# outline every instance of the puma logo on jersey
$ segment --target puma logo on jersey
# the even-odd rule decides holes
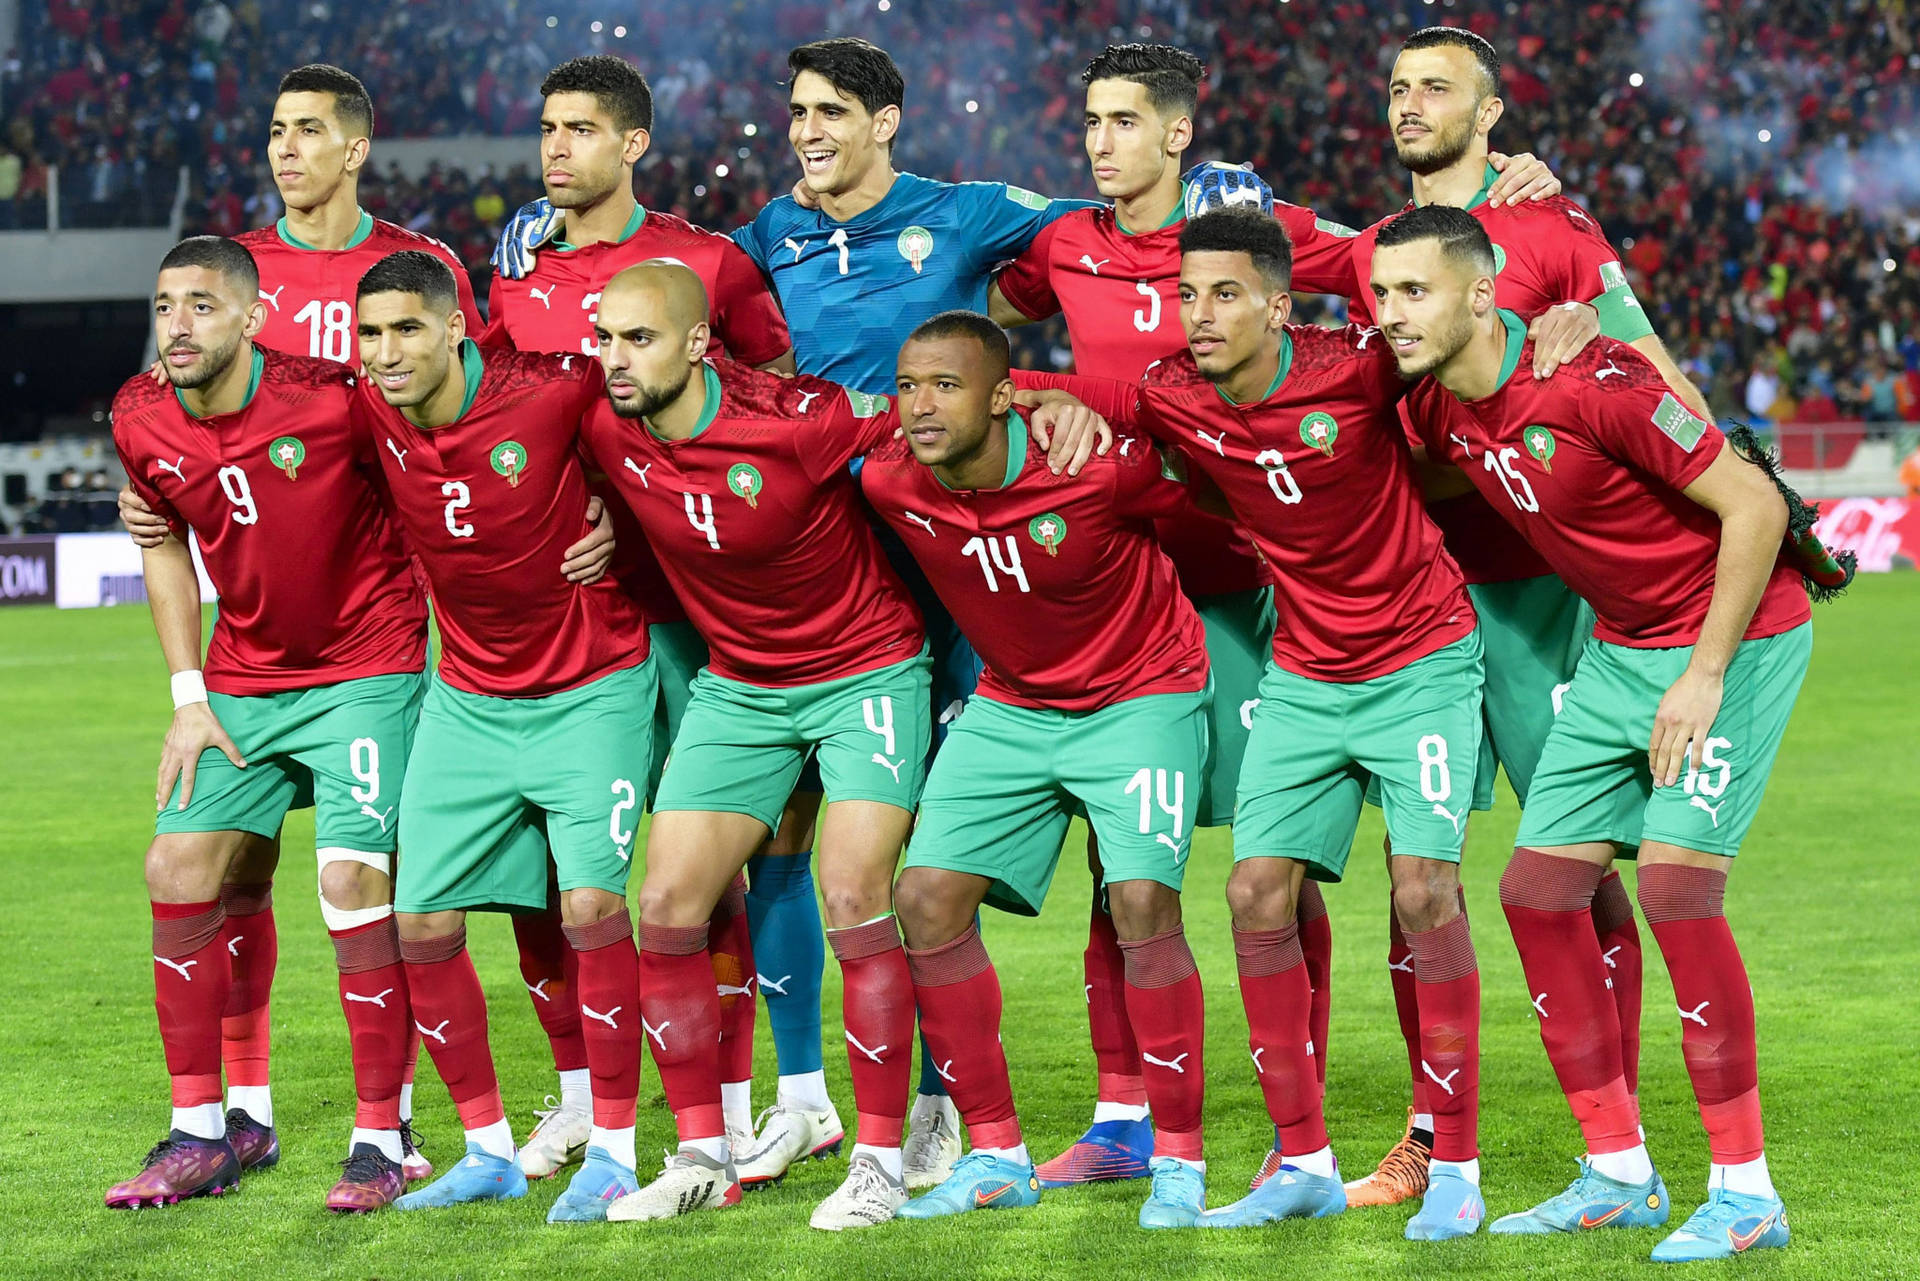
[[[281,311],[279,297],[287,286],[283,283],[281,287],[269,293],[263,289],[258,290],[258,295],[261,300],[269,302],[277,315]]]
[[[1725,804],[1717,805],[1709,804],[1703,797],[1696,795],[1690,798],[1690,805],[1701,809],[1709,815],[1713,827],[1717,830],[1718,822],[1718,810]]]
[[[1624,375],[1625,371],[1619,368],[1610,360],[1609,365],[1595,372],[1596,381],[1603,381],[1607,376]]]
[[[190,968],[198,964],[198,960],[190,960],[183,963],[160,957],[156,954],[153,959],[158,963],[176,971],[186,982],[191,982]]]
[[[898,785],[900,781],[899,770],[905,762],[906,757],[897,762],[891,761],[879,752],[872,754],[872,761],[888,769]]]
[[[1455,433],[1449,433],[1449,439],[1460,446],[1464,455],[1470,460],[1473,456],[1471,444],[1467,439]]]
[[[1456,1094],[1450,1082],[1464,1069],[1457,1068],[1442,1078],[1423,1058],[1421,1065],[1423,1074],[1446,1091],[1450,1097]]]
[[[1249,699],[1242,702],[1239,711],[1240,720],[1243,727],[1250,731],[1253,727],[1253,719],[1255,711],[1260,704],[1260,699]]]
[[[810,390],[802,393],[796,412],[804,414],[814,399],[818,398],[821,392]]]
[[[1576,207],[1569,206],[1566,211],[1569,218],[1592,226],[1592,220]]]
[[[1224,443],[1225,431],[1221,432],[1217,436],[1195,429],[1195,435],[1204,443],[1213,448],[1217,455],[1224,458]]]
[[[580,1008],[582,1016],[603,1023],[610,1028],[617,1031],[618,1027],[615,1016],[623,1010],[625,1006],[617,1006],[604,1014],[593,1010],[582,1001]]]
[[[1121,440],[1119,451],[1119,455],[1124,458],[1129,456],[1131,447],[1135,442],[1133,437],[1126,437]]]
[[[385,812],[375,810],[370,804],[363,804],[360,811],[363,815],[374,818],[383,834],[386,832],[388,819],[395,807],[390,805]]]
[[[184,476],[183,472],[184,454],[170,464],[161,459],[155,459],[155,465],[160,469],[173,473],[180,482],[184,485]]]
[[[1152,1065],[1171,1070],[1181,1075],[1185,1075],[1184,1060],[1189,1057],[1191,1052],[1183,1052],[1171,1060],[1166,1060],[1156,1057],[1152,1053],[1142,1050],[1141,1055],[1142,1061]]]
[[[1381,331],[1375,327],[1364,328],[1360,333],[1356,346],[1356,350],[1365,350],[1371,338]]]
[[[844,1033],[846,1041],[869,1060],[875,1063],[884,1063],[882,1056],[890,1047],[884,1043],[876,1049],[871,1049],[864,1045],[849,1029]]]
[[[1173,853],[1176,864],[1185,860],[1187,840],[1177,840],[1164,833],[1158,833],[1156,837],[1156,842],[1167,846]]]
[[[1690,1011],[1676,1005],[1676,1009],[1683,1021],[1693,1022],[1704,1028],[1710,1026],[1702,1013],[1711,1005],[1710,1000],[1704,1000]]]
[[[957,1077],[950,1070],[955,1060],[950,1059],[944,1064],[935,1064],[937,1074],[945,1081],[951,1084],[957,1082]]]
[[[385,998],[396,990],[391,987],[371,996],[348,992],[343,993],[343,998],[350,1002],[373,1004],[382,1009],[386,1009]]]
[[[1563,709],[1565,693],[1570,689],[1571,682],[1555,684],[1551,692],[1551,699],[1554,717],[1560,715]]]
[[[797,263],[800,259],[806,246],[810,241],[797,241],[790,237],[783,240],[783,245],[793,252],[793,262]]]
[[[939,724],[949,724],[957,718],[964,710],[965,704],[963,699],[954,699],[941,711],[937,719]]]
[[[1095,262],[1089,254],[1082,254],[1079,261],[1086,266],[1090,274],[1097,276],[1099,267],[1108,263],[1111,259],[1105,259]]]
[[[644,466],[637,465],[631,457],[625,457],[624,462],[625,467],[639,477],[643,487],[650,489],[650,483],[647,477],[647,473],[654,464],[650,462]]]
[[[788,996],[787,985],[790,981],[792,975],[783,975],[779,980],[769,980],[764,975],[756,973],[755,978],[764,992],[771,992],[782,997]]]
[[[1464,807],[1460,815],[1456,815],[1437,802],[1432,805],[1432,811],[1435,816],[1444,817],[1449,821],[1456,835],[1460,834],[1461,821],[1466,811]]]
[[[404,474],[406,468],[404,461],[405,454],[411,451],[399,449],[389,436],[385,442],[387,448],[396,459],[396,462]]]
[[[415,1027],[422,1036],[431,1038],[443,1045],[448,1044],[444,1031],[450,1023],[451,1019],[444,1019],[436,1027],[431,1029],[427,1028],[415,1020]]]
[[[938,537],[931,518],[924,517],[910,511],[902,510],[905,518],[923,527],[928,533],[930,537]]]
[[[541,301],[544,309],[551,310],[551,296],[556,286],[550,286],[546,289],[529,288],[529,297]]]

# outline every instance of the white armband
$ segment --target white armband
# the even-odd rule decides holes
[[[201,669],[192,669],[171,674],[171,688],[173,703],[176,710],[190,704],[207,702],[208,698]]]

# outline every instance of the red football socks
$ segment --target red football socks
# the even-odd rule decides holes
[[[1100,891],[1097,886],[1090,916],[1088,944],[1083,955],[1084,988],[1100,1101],[1138,1106],[1148,1103],[1139,1051],[1129,1016],[1125,992],[1125,962],[1113,920],[1100,901]]]
[[[230,957],[223,938],[224,912],[218,899],[203,902],[178,904],[152,903],[155,1004],[175,1108],[221,1103],[221,1019],[231,988]]]
[[[1622,1065],[1627,1091],[1637,1095],[1641,1034],[1643,951],[1631,904],[1618,873],[1610,870],[1597,887],[1591,909],[1620,1024]]]
[[[639,931],[639,990],[646,1049],[653,1054],[681,1142],[722,1137],[725,1132],[719,1078],[720,1010],[708,945],[710,924],[682,927],[648,925],[643,921]]]
[[[618,913],[586,926],[564,926],[569,944],[578,959],[578,1004],[591,1081],[593,1124],[604,1129],[618,1130],[634,1127],[641,1066],[638,1023],[640,1007],[638,959],[630,913],[623,907]]]
[[[264,1086],[269,1084],[270,1036],[270,995],[278,957],[277,931],[269,882],[258,884],[228,884],[221,887],[220,896],[226,919],[221,938],[229,953],[232,979],[222,1020],[222,1058],[228,1086]]]
[[[480,1130],[503,1119],[504,1112],[488,1041],[488,1023],[485,997],[467,949],[464,925],[454,935],[424,940],[401,940],[400,946],[414,1022],[437,1070],[448,1089],[465,1131]]]
[[[897,1148],[902,1141],[913,1060],[912,1039],[915,1015],[912,980],[895,917],[890,914],[858,926],[827,931],[827,937],[843,973],[843,1017],[853,1088],[858,1112],[857,1143],[878,1148]]]
[[[398,1128],[400,1089],[411,1043],[417,1045],[395,920],[390,916],[362,926],[329,932],[336,956],[339,995],[348,1030],[357,1101],[355,1127],[387,1131]]]
[[[1757,1080],[1757,1056],[1753,999],[1747,973],[1722,908],[1727,875],[1722,871],[1671,864],[1649,864],[1639,868],[1638,899],[1670,972],[1681,1021],[1683,1053],[1715,1164],[1736,1165],[1763,1155],[1764,1139]]]
[[[1204,1048],[1204,997],[1197,967],[1181,927],[1141,940],[1120,941],[1125,960],[1127,1012],[1139,1047],[1145,1086],[1155,1120],[1155,1154],[1196,1162],[1203,1158]]]
[[[513,914],[512,919],[522,978],[529,991],[537,1017],[550,1042],[556,1070],[565,1072],[589,1067],[576,990],[578,960],[566,938],[557,901],[551,901],[545,911]]]
[[[999,1035],[1003,1000],[995,971],[974,924],[953,941],[927,950],[906,949],[919,1012],[922,1039],[931,1049],[933,1061],[967,1127],[974,1148],[1009,1149],[1023,1143],[1015,1112],[1008,1070]]]
[[[1309,1032],[1311,994],[1295,921],[1278,930],[1233,931],[1237,966],[1249,1028],[1249,1044],[1268,1112],[1276,1128],[1282,1155],[1305,1155],[1329,1146],[1322,1109],[1322,1093]]]
[[[753,982],[756,971],[750,942],[746,906],[747,881],[742,874],[726,889],[710,920],[709,947],[721,1017],[720,1043],[721,1079],[724,1083],[750,1082],[753,1074],[753,1049],[757,1001],[754,997]]]
[[[1296,919],[1303,959],[1312,993],[1309,1017],[1309,1031],[1314,1050],[1315,1067],[1323,1092],[1327,1068],[1327,1040],[1330,1024],[1330,975],[1332,952],[1332,929],[1325,902],[1317,882],[1303,879],[1298,899]]]
[[[1477,1133],[1479,1086],[1480,981],[1467,918],[1463,912],[1435,929],[1405,934],[1418,984],[1420,1073],[1434,1120],[1433,1159],[1461,1163],[1478,1158]]]

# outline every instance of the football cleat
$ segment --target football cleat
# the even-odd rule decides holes
[[[431,1161],[424,1156],[419,1147],[420,1137],[409,1119],[404,1119],[400,1125],[403,1153],[401,1167],[406,1180],[409,1184],[430,1178],[434,1172]]]
[[[1042,1188],[1054,1188],[1094,1182],[1148,1178],[1155,1139],[1151,1120],[1096,1122],[1063,1153],[1035,1168]]]
[[[145,1156],[140,1174],[111,1188],[104,1199],[107,1208],[133,1208],[168,1205],[200,1196],[220,1196],[238,1187],[242,1165],[225,1137],[208,1140],[174,1130]]]
[[[1183,1228],[1194,1226],[1198,1217],[1205,1210],[1205,1188],[1203,1173],[1193,1164],[1171,1157],[1156,1157],[1151,1162],[1152,1179],[1151,1194],[1139,1212],[1139,1225],[1144,1229]]]
[[[234,1108],[225,1113],[226,1137],[241,1165],[243,1171],[267,1169],[277,1164],[280,1158],[280,1147],[275,1129],[257,1121],[242,1109]]]
[[[441,1208],[470,1202],[519,1198],[528,1194],[527,1180],[516,1161],[491,1154],[469,1141],[464,1157],[439,1178],[425,1187],[401,1196],[393,1203],[396,1209],[406,1211]]]
[[[1404,1135],[1384,1157],[1375,1171],[1366,1177],[1345,1184],[1349,1208],[1397,1205],[1420,1197],[1427,1191],[1432,1148],[1413,1135],[1412,1112],[1410,1108],[1408,1126]]]
[[[1284,1163],[1277,1172],[1244,1198],[1228,1206],[1202,1212],[1197,1219],[1198,1227],[1229,1228],[1255,1226],[1283,1219],[1328,1217],[1343,1212],[1346,1206],[1344,1189],[1337,1176],[1319,1176]]]
[[[1479,1187],[1450,1170],[1442,1170],[1431,1177],[1419,1211],[1405,1226],[1405,1239],[1420,1241],[1444,1240],[1471,1235],[1478,1230],[1485,1217],[1485,1205]]]
[[[591,1132],[592,1120],[590,1104],[571,1104],[548,1095],[546,1099],[547,1107],[536,1111],[537,1124],[519,1151],[520,1168],[528,1179],[540,1179],[554,1176],[565,1166],[582,1160]]]
[[[1491,1233],[1501,1235],[1533,1235],[1594,1230],[1609,1227],[1617,1228],[1661,1226],[1670,1215],[1666,1191],[1657,1171],[1644,1183],[1636,1185],[1614,1180],[1594,1170],[1587,1160],[1579,1161],[1580,1173],[1566,1190],[1526,1211],[1506,1215],[1490,1224]]]
[[[976,1210],[1029,1207],[1040,1200],[1040,1186],[1032,1164],[1017,1163],[979,1152],[972,1152],[955,1161],[949,1177],[927,1193],[907,1202],[898,1212],[898,1218],[923,1219],[948,1216]]]
[[[355,1144],[349,1157],[343,1163],[343,1175],[329,1192],[325,1202],[326,1209],[338,1213],[363,1213],[375,1211],[395,1202],[405,1192],[405,1178],[402,1166],[394,1162],[371,1143]]]
[[[791,1167],[801,1161],[836,1155],[844,1143],[844,1128],[831,1101],[824,1111],[816,1111],[779,1102],[763,1111],[759,1119],[758,1135],[752,1139],[745,1159],[736,1163],[740,1184],[748,1188],[770,1186],[783,1178]]]
[[[1284,1164],[1284,1158],[1277,1146],[1267,1153],[1258,1169],[1250,1181],[1250,1190],[1256,1190],[1276,1174]]]
[[[1651,1261],[1667,1263],[1724,1259],[1755,1249],[1785,1247],[1791,1239],[1784,1203],[1778,1196],[1766,1197],[1730,1192],[1723,1188],[1712,1191],[1708,1202],[1699,1207],[1686,1222],[1652,1250]]]
[[[869,1156],[859,1155],[850,1162],[848,1175],[840,1187],[816,1207],[808,1222],[812,1228],[825,1231],[838,1231],[875,1226],[893,1219],[909,1198],[904,1183],[891,1177]]]
[[[619,1164],[602,1148],[589,1145],[582,1163],[565,1190],[552,1206],[547,1216],[547,1223],[605,1221],[611,1203],[621,1197],[637,1191],[639,1187],[635,1171]]]
[[[755,1136],[750,1125],[743,1127],[727,1124],[725,1135],[731,1156],[737,1167],[743,1164],[755,1146]]]
[[[694,1147],[685,1147],[668,1155],[661,1175],[647,1185],[615,1200],[607,1209],[606,1218],[612,1222],[657,1220],[680,1216],[704,1209],[720,1209],[736,1205],[741,1200],[741,1186],[731,1161],[717,1162]]]
[[[917,1094],[909,1117],[908,1130],[903,1148],[904,1180],[909,1191],[926,1190],[942,1184],[953,1172],[962,1152],[959,1116],[956,1106],[947,1095]]]

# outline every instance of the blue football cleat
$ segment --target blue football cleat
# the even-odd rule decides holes
[[[1027,1207],[1037,1204],[1040,1197],[1040,1185],[1031,1164],[1017,1163],[972,1151],[957,1161],[950,1176],[930,1191],[909,1201],[898,1210],[898,1218],[923,1219],[960,1214],[974,1210]]]
[[[1193,1227],[1205,1206],[1205,1187],[1203,1173],[1191,1163],[1172,1157],[1158,1157],[1151,1161],[1152,1180],[1151,1195],[1140,1209],[1139,1224],[1143,1229],[1182,1228]]]
[[[1472,1235],[1477,1232],[1485,1217],[1485,1204],[1479,1187],[1449,1169],[1432,1169],[1420,1211],[1406,1224],[1405,1235],[1407,1240],[1424,1241],[1445,1240]]]
[[[1784,1203],[1778,1196],[1762,1197],[1716,1189],[1685,1223],[1654,1248],[1650,1258],[1656,1262],[1685,1262],[1724,1259],[1756,1248],[1779,1248],[1789,1244],[1790,1235]]]
[[[547,1223],[605,1221],[609,1204],[616,1199],[638,1190],[637,1174],[634,1170],[621,1165],[600,1146],[588,1146],[582,1165],[547,1214]]]
[[[1197,1219],[1197,1226],[1216,1228],[1249,1227],[1289,1218],[1319,1218],[1342,1213],[1346,1207],[1345,1189],[1338,1176],[1319,1176],[1284,1163],[1278,1171],[1247,1196],[1225,1207],[1202,1212]]]
[[[1526,1211],[1509,1214],[1491,1224],[1490,1232],[1501,1235],[1536,1235],[1593,1230],[1607,1227],[1628,1228],[1660,1226],[1668,1220],[1669,1210],[1666,1191],[1657,1171],[1646,1183],[1635,1185],[1617,1181],[1597,1172],[1586,1160],[1579,1162],[1581,1172],[1565,1191]]]
[[[490,1154],[476,1144],[469,1142],[464,1157],[442,1176],[423,1188],[400,1197],[392,1204],[401,1211],[439,1208],[470,1202],[524,1197],[528,1190],[527,1181],[517,1162]]]
[[[1096,1122],[1063,1153],[1037,1167],[1036,1174],[1043,1189],[1093,1182],[1149,1178],[1149,1166],[1154,1146],[1154,1131],[1150,1120]]]

